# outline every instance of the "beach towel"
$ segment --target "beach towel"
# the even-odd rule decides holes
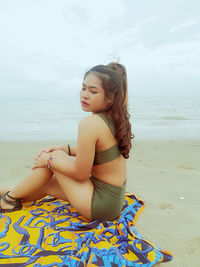
[[[42,266],[76,266],[80,267],[85,266],[104,266],[108,267],[125,266],[153,266],[159,262],[171,261],[172,257],[170,252],[160,250],[157,246],[150,243],[143,239],[139,232],[135,228],[135,223],[138,216],[144,207],[143,201],[132,194],[126,193],[125,201],[123,209],[119,218],[113,221],[101,221],[97,220],[92,222],[88,221],[82,216],[67,202],[53,198],[48,196],[40,200],[29,203],[21,210],[10,213],[0,214],[0,266],[33,266],[37,267]]]

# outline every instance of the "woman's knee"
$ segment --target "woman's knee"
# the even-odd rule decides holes
[[[49,178],[53,176],[53,172],[49,169],[46,167],[40,167],[35,169],[34,169],[29,172],[31,172],[37,174],[35,175],[48,176]]]

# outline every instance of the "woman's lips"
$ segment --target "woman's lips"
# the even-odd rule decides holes
[[[86,107],[90,105],[89,104],[83,101],[81,101],[82,106]]]

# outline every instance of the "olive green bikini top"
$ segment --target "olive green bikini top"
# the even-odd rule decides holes
[[[121,155],[120,151],[117,144],[115,144],[115,145],[105,150],[96,150],[95,153],[94,161],[93,165],[96,165],[109,162],[112,161]],[[100,113],[96,114],[99,115],[105,122],[108,126],[113,135],[115,136],[115,128],[113,122],[107,118],[104,114]]]

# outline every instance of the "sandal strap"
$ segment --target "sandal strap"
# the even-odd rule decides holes
[[[18,201],[22,201],[22,199],[20,198],[15,198],[9,195],[10,194],[7,194],[11,192],[9,190],[5,195],[14,200]]]
[[[1,196],[1,199],[6,203],[14,207],[13,208],[12,210],[15,211],[13,210],[18,210],[22,208],[22,200],[20,199],[16,199],[13,201],[8,200],[6,197],[6,196],[11,197],[6,193],[5,195]],[[12,199],[14,199],[13,197]]]

